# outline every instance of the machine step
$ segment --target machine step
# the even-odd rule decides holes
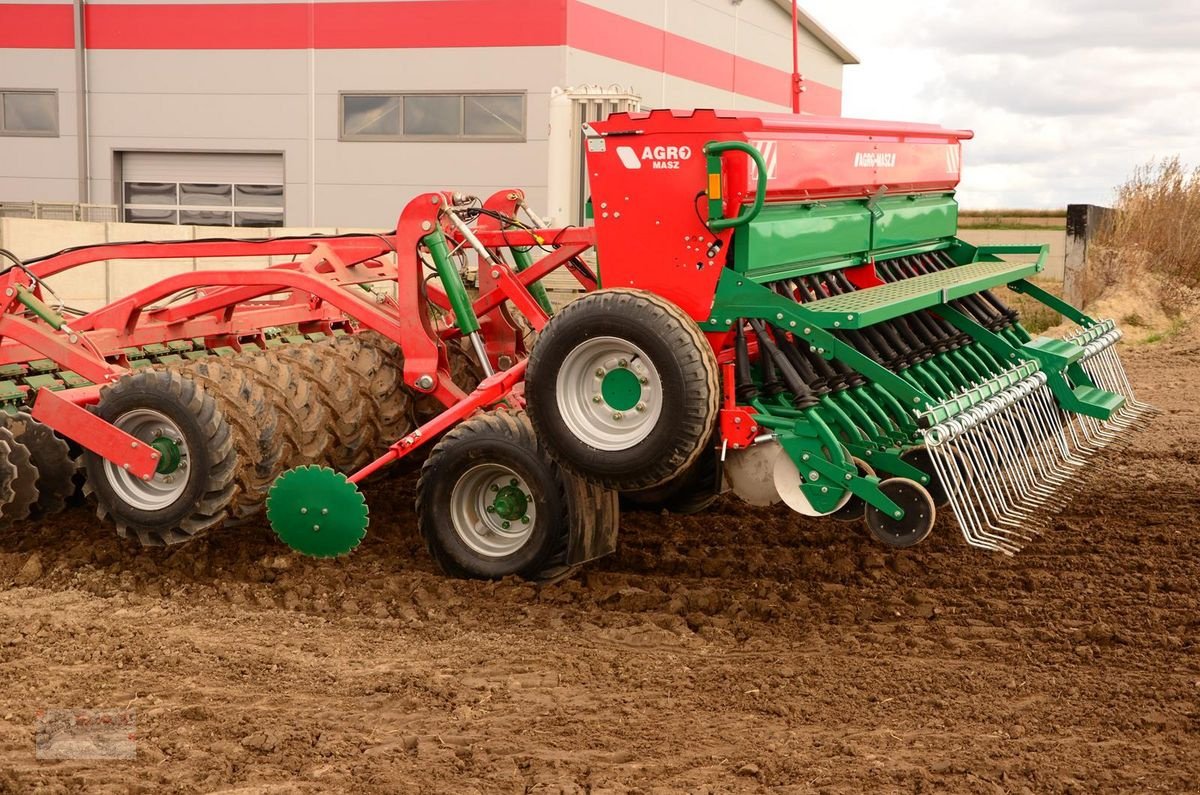
[[[935,306],[1036,274],[1040,268],[1039,263],[1016,263],[1000,261],[986,261],[973,263],[938,272],[806,303],[804,308],[818,326],[828,329],[859,329]]]

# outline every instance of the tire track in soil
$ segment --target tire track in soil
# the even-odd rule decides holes
[[[968,549],[947,516],[928,543],[906,553],[889,555],[854,525],[796,519],[784,510],[750,509],[727,497],[699,518],[627,513],[619,554],[556,586],[446,581],[436,574],[415,531],[411,475],[378,480],[367,488],[374,523],[363,546],[345,561],[311,562],[282,550],[262,523],[220,532],[177,549],[139,551],[80,510],[0,534],[0,716],[0,791],[80,792],[109,787],[143,791],[418,792],[828,791],[1098,792],[1191,790],[1200,779],[1199,498],[1191,473],[1199,446],[1200,336],[1124,353],[1142,396],[1164,409],[1121,455],[1108,455],[1048,533],[1012,560]],[[138,759],[130,762],[38,762],[32,755],[33,713],[43,707],[128,707],[138,710]]]

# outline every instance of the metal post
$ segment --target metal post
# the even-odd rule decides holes
[[[793,50],[792,99],[792,112],[800,115],[800,102],[802,78],[799,69],[799,39],[798,28],[799,24],[798,5],[798,0],[792,0],[792,28]]]

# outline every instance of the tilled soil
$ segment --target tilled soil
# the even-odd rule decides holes
[[[233,530],[168,551],[135,550],[84,510],[0,534],[0,791],[451,792],[1041,792],[1196,791],[1200,786],[1200,499],[1194,467],[1200,460],[1200,338],[1187,338],[1124,352],[1142,396],[1164,408],[1121,454],[1108,454],[1051,531],[1013,559],[969,549],[947,515],[932,539],[915,550],[893,555],[869,540],[859,526],[796,518],[784,509],[748,509],[729,497],[699,518],[627,513],[619,553],[556,586],[448,581],[436,573],[414,530],[412,477],[397,477],[371,487],[372,529],[363,546],[347,559],[321,563],[291,555],[260,526]],[[137,718],[135,761],[42,761],[34,756],[35,715],[45,709],[132,709]]]

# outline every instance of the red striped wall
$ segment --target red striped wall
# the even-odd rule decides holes
[[[746,96],[787,106],[791,104],[791,73],[719,49],[575,0],[568,0],[570,7],[566,39],[571,47]],[[841,90],[807,80],[803,106],[807,112],[823,115],[841,115]]]
[[[0,48],[39,48],[68,49],[74,47],[74,23],[73,6],[68,4],[14,4],[0,3]]]
[[[575,0],[522,0],[518,2],[417,0],[406,2],[191,4],[107,4],[87,6],[86,36],[89,49],[146,50],[171,49],[333,49],[386,48],[397,49],[563,45],[746,96],[783,105],[790,105],[790,73]],[[74,48],[72,5],[0,3],[0,48]],[[807,80],[804,108],[811,113],[839,115],[842,92],[833,87]]]

